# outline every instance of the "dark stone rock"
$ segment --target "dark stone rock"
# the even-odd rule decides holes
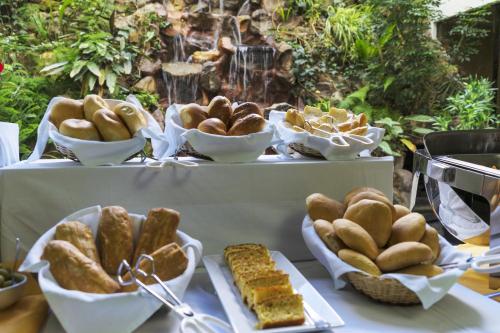
[[[202,72],[200,79],[200,84],[203,90],[207,91],[208,93],[213,94],[217,93],[221,88],[222,83],[220,77],[217,72],[217,68],[215,62],[204,62]]]
[[[139,63],[139,70],[143,76],[149,76],[154,75],[160,71],[161,69],[161,61],[158,59],[154,61],[148,58],[142,58]]]

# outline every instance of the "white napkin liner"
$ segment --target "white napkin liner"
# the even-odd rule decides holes
[[[102,332],[113,333],[131,332],[143,323],[163,305],[144,291],[140,289],[134,292],[107,294],[97,294],[65,289],[59,286],[50,272],[48,262],[40,258],[47,243],[52,240],[55,234],[56,225],[43,234],[32,247],[19,269],[20,271],[38,273],[38,280],[41,288],[52,310],[66,331],[70,333]],[[177,231],[179,242],[189,258],[188,266],[183,274],[165,283],[179,298],[182,298],[202,255],[202,244],[181,231]],[[96,238],[101,210],[101,206],[93,206],[79,211],[61,220],[58,224],[68,221],[77,220],[89,226]],[[143,215],[129,214],[133,222],[135,242],[137,242],[142,222],[147,218]],[[160,295],[165,295],[164,291],[158,284],[150,285]]]
[[[190,143],[196,151],[203,155],[210,157],[216,162],[233,163],[242,163],[255,161],[265,150],[265,149],[273,144],[273,138],[275,130],[273,125],[266,121],[266,125],[263,131],[242,136],[223,136],[210,134],[202,132],[196,129],[186,129],[181,126],[181,121],[179,116],[179,112],[183,105],[177,104],[173,104],[167,110],[165,120],[165,137],[168,144],[163,146],[159,145],[158,151],[155,151],[155,157],[161,159],[174,155],[186,142]]]
[[[443,274],[430,278],[414,275],[390,273],[381,275],[381,278],[393,278],[398,280],[405,286],[414,292],[420,300],[424,309],[428,309],[446,295],[449,290],[458,280],[465,271],[457,268],[446,270]],[[327,247],[316,233],[313,226],[312,221],[307,214],[302,222],[302,234],[306,245],[314,256],[328,271],[332,277],[334,286],[337,290],[342,288],[347,284],[342,276],[349,272],[355,272],[366,273],[344,262],[339,258]],[[438,236],[441,248],[440,256],[435,264],[440,265],[452,263],[461,263],[470,258],[470,254],[458,251],[442,237]]]
[[[19,125],[16,123],[0,122],[0,168],[8,166],[19,162]]]
[[[59,133],[58,129],[49,121],[49,116],[54,104],[63,98],[61,97],[55,97],[50,101],[46,111],[38,129],[37,143],[31,155],[28,159],[28,162],[38,160],[43,154],[49,137],[56,143],[71,150],[84,166],[93,166],[113,164],[120,164],[129,157],[141,151],[145,147],[147,137],[161,139],[161,128],[154,118],[146,111],[142,107],[134,95],[129,95],[126,101],[136,105],[146,118],[149,127],[140,130],[135,134],[133,138],[127,140],[108,142],[82,140],[65,136]],[[104,100],[112,106],[124,101],[108,99]]]
[[[312,134],[306,131],[302,132],[298,132],[283,125],[286,112],[276,111],[271,111],[269,117],[270,122],[274,124],[278,133],[284,144],[288,145],[293,143],[302,144],[305,146],[318,151],[328,160],[349,160],[357,158],[359,154],[367,155],[377,148],[384,136],[385,130],[381,128],[368,126],[367,134],[363,137],[370,139],[373,143],[363,143],[356,140],[356,136],[342,134],[342,137],[350,146],[340,146],[333,143],[331,139],[321,137]]]

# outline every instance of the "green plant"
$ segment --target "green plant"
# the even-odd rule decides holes
[[[385,154],[388,155],[398,157],[402,156],[403,153],[408,150],[415,151],[416,148],[414,144],[410,141],[408,136],[404,134],[404,131],[400,121],[394,120],[388,117],[374,121],[377,126],[385,129],[385,133],[383,139],[378,148]]]

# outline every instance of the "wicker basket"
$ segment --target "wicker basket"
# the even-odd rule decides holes
[[[179,151],[193,157],[199,158],[212,161],[213,159],[207,156],[202,154],[195,150],[193,146],[188,142],[184,142],[186,143],[183,145]]]
[[[305,156],[320,159],[325,159],[325,157],[318,151],[314,149],[308,147],[303,144],[299,143],[292,143],[288,145],[291,149]]]
[[[388,278],[386,279],[382,279],[357,272],[348,272],[346,275],[349,282],[359,291],[373,299],[385,303],[404,305],[412,305],[421,303],[419,299],[415,293],[406,287],[397,280]]]
[[[72,160],[76,162],[80,162],[79,160],[73,152],[73,151],[66,147],[57,143],[54,141],[55,148],[65,157]],[[140,156],[141,160],[141,162],[144,162],[146,158],[146,155],[143,149],[141,151],[135,154],[134,154],[123,161],[128,161],[137,156]]]

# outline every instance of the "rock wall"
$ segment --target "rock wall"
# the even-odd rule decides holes
[[[165,24],[160,25],[161,50],[140,60],[139,69],[142,77],[135,85],[136,89],[159,93],[164,104],[195,102],[206,104],[215,95],[224,95],[235,101],[253,101],[265,106],[281,102],[294,103],[291,92],[294,82],[292,71],[292,48],[285,43],[276,43],[272,37],[273,14],[278,7],[282,5],[281,0],[181,0],[165,1],[161,3],[144,0],[139,2],[139,8],[134,14],[117,18],[118,25],[131,25],[141,16],[153,12],[165,20]]]

